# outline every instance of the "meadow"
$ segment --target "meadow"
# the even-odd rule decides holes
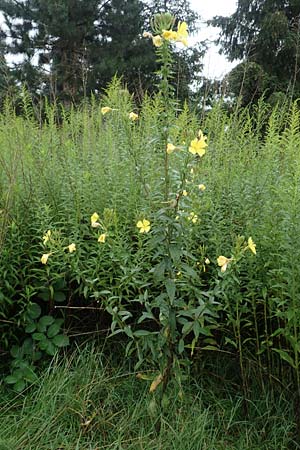
[[[228,113],[224,104],[218,102],[200,117],[187,107],[169,102],[169,95],[146,96],[138,110],[130,94],[118,79],[114,79],[103,97],[68,110],[58,105],[46,106],[42,120],[24,91],[21,116],[7,102],[0,117],[0,268],[1,290],[0,294],[1,366],[3,381],[0,387],[0,449],[93,449],[100,448],[123,449],[299,449],[298,427],[300,392],[299,349],[300,258],[300,156],[300,112],[297,103],[272,108],[262,100],[258,105]]]

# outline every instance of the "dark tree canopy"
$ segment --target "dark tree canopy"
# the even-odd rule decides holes
[[[300,96],[300,0],[239,0],[236,12],[229,17],[216,16],[210,23],[221,28],[221,33],[218,42],[221,46],[223,52],[228,56],[229,60],[243,60],[242,65],[233,72],[229,78],[230,85],[235,94],[245,93],[248,98],[243,100],[246,104],[250,99],[255,100],[259,92],[265,91],[267,96],[275,92],[287,92],[292,96]],[[252,96],[248,89],[252,90]],[[253,82],[257,78],[257,83]]]
[[[178,2],[161,1],[157,0],[145,2],[138,0],[0,0],[0,7],[5,19],[5,25],[2,32],[7,36],[5,52],[15,55],[22,55],[22,60],[14,64],[13,73],[18,81],[24,83],[33,94],[42,94],[68,102],[77,100],[103,89],[115,74],[121,76],[130,88],[140,95],[146,90],[153,90],[155,83],[155,72],[157,68],[154,48],[150,41],[142,37],[143,30],[149,30],[150,16],[167,8],[179,20],[186,19],[191,31],[195,28],[197,16],[191,9],[188,1],[182,0]],[[187,94],[189,84],[195,80],[201,67],[200,57],[204,54],[201,48],[196,48],[183,52],[176,52],[175,58],[178,74],[177,78]]]

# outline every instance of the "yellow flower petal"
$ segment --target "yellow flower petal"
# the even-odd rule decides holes
[[[177,40],[177,33],[176,31],[168,30],[163,30],[162,35],[163,38],[169,41],[172,40]]]
[[[48,230],[44,236],[43,237],[43,242],[44,246],[49,240],[51,235],[51,230]]]
[[[43,264],[47,264],[48,259],[51,254],[52,253],[46,253],[48,254],[43,254],[41,258],[41,263]]]
[[[167,149],[166,150],[168,154],[171,154],[176,148],[172,143],[168,143],[167,145]]]
[[[139,220],[136,225],[138,229],[139,228],[140,233],[147,233],[149,232],[151,228],[150,223],[151,222],[146,219],[141,220],[143,221]]]
[[[137,119],[139,118],[138,114],[134,113],[135,112],[130,112],[129,114],[129,118],[133,121],[139,120]]]
[[[104,115],[112,111],[112,108],[111,108],[107,106],[106,107],[102,107],[101,110],[102,115]]]
[[[207,146],[207,145],[204,139],[198,140],[200,139],[195,139],[191,141],[189,148],[189,152],[195,155],[197,154],[198,155],[201,157],[205,154],[205,149]]]
[[[256,255],[256,245],[253,241],[251,237],[249,237],[248,240],[248,247],[252,252],[252,253]]]
[[[198,188],[200,189],[198,190],[204,191],[206,188],[207,187],[203,184],[199,184]]]
[[[225,272],[229,263],[232,261],[232,258],[227,258],[224,256],[220,256],[217,258],[217,262],[218,264],[221,268],[221,272]]]
[[[101,243],[105,243],[106,237],[106,233],[101,234],[98,238],[98,242]]]
[[[69,253],[72,253],[76,251],[76,245],[73,243],[71,243],[68,247]]]
[[[159,47],[162,46],[163,42],[162,37],[159,35],[155,36],[153,36],[152,39],[152,41],[155,47]]]
[[[188,46],[188,44],[187,37],[188,39],[187,23],[185,22],[178,22],[177,33],[177,41],[182,43],[186,46]]]

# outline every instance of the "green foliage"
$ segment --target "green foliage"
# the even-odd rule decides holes
[[[299,2],[292,0],[287,1],[281,0],[263,0],[258,3],[254,0],[238,1],[235,13],[228,17],[217,16],[209,23],[222,29],[218,41],[223,51],[231,60],[245,60],[230,73],[229,80],[229,86],[234,95],[241,95],[243,105],[248,104],[252,101],[256,102],[263,90],[269,96],[274,93],[282,92],[295,99],[299,97],[300,90],[299,67],[300,24],[299,20],[300,8]]]
[[[12,346],[10,353],[13,359],[11,365],[11,374],[5,377],[5,383],[12,385],[14,390],[18,392],[23,391],[27,386],[29,382],[31,384],[37,381],[38,377],[36,373],[36,369],[35,365],[44,355],[54,356],[59,348],[69,345],[69,338],[65,335],[61,333],[61,329],[64,319],[56,319],[52,316],[48,315],[42,315],[42,308],[36,303],[29,303],[27,307],[22,320],[25,333],[29,335],[20,346],[16,345]]]

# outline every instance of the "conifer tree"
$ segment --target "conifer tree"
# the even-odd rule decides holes
[[[232,71],[228,78],[232,91],[237,95],[241,94],[243,103],[247,104],[251,101],[256,101],[263,92],[268,97],[281,93],[286,93],[292,97],[298,97],[300,93],[300,0],[238,0],[237,8],[234,14],[228,17],[217,16],[211,21],[212,25],[220,27],[221,31],[219,42],[223,51],[231,61],[242,59],[242,63]]]

